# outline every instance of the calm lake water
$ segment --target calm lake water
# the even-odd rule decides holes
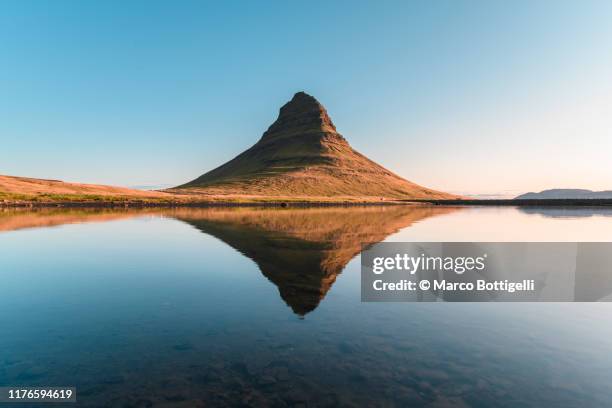
[[[612,241],[612,209],[522,209],[512,208],[372,207],[344,209],[236,209],[127,211],[0,211],[0,385],[64,385],[77,387],[78,406],[173,407],[220,406],[549,407],[612,407],[612,305],[605,303],[485,303],[361,303],[359,254],[362,242],[399,241]]]

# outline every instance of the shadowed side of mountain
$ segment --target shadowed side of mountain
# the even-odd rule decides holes
[[[421,186],[404,179],[374,162],[352,148],[344,137],[338,133],[325,108],[313,97],[303,92],[299,92],[281,108],[278,118],[256,144],[228,162],[188,183],[171,190],[171,192],[216,195],[294,197],[358,197],[364,199],[449,199],[458,197]]]

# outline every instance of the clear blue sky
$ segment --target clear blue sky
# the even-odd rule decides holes
[[[410,180],[435,188],[456,192],[479,193],[519,192],[554,187],[612,188],[612,2],[566,1],[278,1],[274,2],[236,1],[3,1],[0,6],[0,174],[18,175],[130,186],[182,183],[208,171],[255,143],[293,93],[302,89],[318,98],[327,108],[338,129],[356,149]]]

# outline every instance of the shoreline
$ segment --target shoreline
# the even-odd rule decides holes
[[[303,201],[287,202],[285,201],[253,202],[217,201],[206,202],[206,201],[196,202],[141,202],[137,201],[123,202],[88,202],[69,201],[65,202],[0,202],[0,209],[17,208],[117,208],[191,208],[232,207],[253,207],[296,208],[319,207],[345,207],[372,206],[425,205],[428,203],[412,203],[395,201],[377,202],[368,202],[348,201],[344,202],[324,201]]]
[[[166,201],[131,200],[127,201],[116,200],[102,201],[8,201],[0,202],[0,208],[118,208],[190,208],[229,207],[273,207],[284,208],[295,207],[299,208],[316,207],[340,207],[373,206],[420,205],[453,206],[504,206],[527,207],[612,207],[612,199],[529,199],[517,200],[511,199],[471,200],[410,200],[376,201],[283,201],[279,200],[267,201]]]
[[[468,199],[462,200],[401,200],[401,202],[410,203],[425,203],[435,205],[470,206],[506,206],[529,207],[537,206],[540,207],[591,207],[612,206],[612,199],[492,199],[486,200]]]

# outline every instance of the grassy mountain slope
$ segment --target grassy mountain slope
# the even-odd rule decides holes
[[[292,100],[282,107],[278,118],[255,145],[223,165],[190,182],[169,191],[181,193],[224,195],[308,197],[359,197],[372,199],[431,198],[444,199],[457,197],[420,186],[404,179],[372,161],[352,148],[349,144],[336,130],[324,107],[312,96],[300,92],[295,95]]]
[[[63,181],[0,175],[0,200],[24,200],[28,201],[35,200],[61,201],[72,200],[87,200],[98,199],[102,200],[115,198],[148,199],[162,199],[171,197],[171,195],[163,192],[147,191],[135,190],[126,188],[110,186],[89,184],[63,182]]]

